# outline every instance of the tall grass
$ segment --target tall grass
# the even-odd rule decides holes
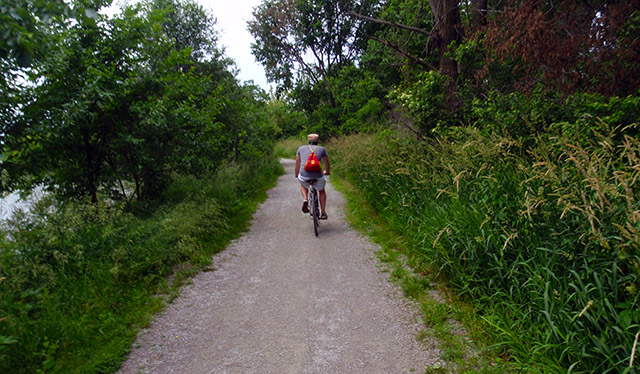
[[[229,240],[244,229],[258,201],[266,196],[265,192],[282,168],[270,158],[259,165],[228,164],[214,175],[200,179],[188,176],[175,176],[173,184],[166,190],[163,202],[151,215],[143,217],[129,213],[117,207],[71,204],[53,209],[44,202],[29,216],[18,217],[4,230],[0,250],[0,373],[109,372],[115,370],[132,343],[138,329],[174,295],[180,280],[207,266],[211,255],[225,247]],[[173,284],[167,282],[172,274]]]
[[[640,328],[640,246],[638,234],[640,227],[640,190],[637,185],[640,174],[640,143],[630,130],[611,129],[600,121],[593,120],[587,124],[556,124],[547,136],[538,138],[526,146],[514,139],[463,129],[455,141],[443,139],[420,143],[387,134],[341,138],[331,145],[333,171],[345,177],[360,188],[367,199],[387,221],[410,240],[412,261],[429,266],[480,309],[484,320],[493,332],[495,345],[509,365],[529,372],[552,373],[637,373],[639,360],[630,368],[633,345]]]
[[[295,159],[297,150],[300,145],[306,144],[306,139],[303,137],[291,137],[293,138],[282,139],[277,142],[274,148],[276,156],[281,158],[290,159]]]

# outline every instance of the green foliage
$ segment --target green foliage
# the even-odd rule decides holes
[[[390,93],[391,99],[398,104],[403,106],[409,113],[414,120],[419,132],[422,136],[439,127],[447,127],[454,123],[455,118],[453,113],[450,112],[448,102],[449,98],[447,89],[449,78],[435,71],[431,71],[419,74],[416,82],[403,89],[398,89]]]
[[[372,131],[378,128],[381,121],[385,114],[385,91],[380,82],[365,70],[349,65],[337,71],[325,81],[329,88],[324,85],[314,85],[308,81],[300,81],[286,97],[286,108],[290,111],[287,115],[279,114],[274,120],[292,129],[282,133],[284,137],[297,135],[301,133],[315,132],[320,134],[325,138],[333,135]],[[324,100],[328,91],[334,92],[334,105]],[[282,102],[274,102],[274,108],[284,108]]]
[[[318,85],[333,73],[333,71],[353,62],[364,45],[363,30],[365,26],[361,20],[348,16],[346,10],[355,9],[364,14],[368,14],[376,8],[378,1],[330,0],[315,1],[301,0],[263,0],[261,4],[253,10],[253,19],[248,22],[248,29],[256,41],[252,45],[252,52],[256,58],[265,68],[267,77],[270,81],[282,83],[284,87],[291,88],[297,80],[309,80]]]
[[[379,40],[370,40],[360,59],[362,67],[381,81],[384,87],[390,88],[402,84],[402,81],[412,81],[418,73],[425,72],[425,67],[406,57],[407,54],[423,60],[428,65],[437,66],[439,57],[437,51],[433,48],[424,48],[429,44],[427,32],[423,34],[396,27],[380,27],[371,27],[369,33]],[[430,5],[424,1],[402,0],[391,0],[385,2],[376,15],[381,19],[396,24],[405,25],[424,30],[434,30],[436,26]],[[402,51],[404,55],[398,52],[396,48]],[[388,43],[386,46],[381,41]]]
[[[529,97],[521,93],[503,94],[493,91],[483,97],[474,99],[471,103],[470,117],[469,121],[480,127],[509,133],[515,136],[524,136],[541,132],[554,120],[564,120],[570,112],[564,109],[561,104],[561,98],[552,94],[541,91],[534,93]]]
[[[486,51],[481,44],[477,40],[471,39],[473,40],[467,40],[456,46],[452,53],[454,59],[457,63],[459,71],[458,82],[458,88],[462,91],[468,90],[471,86],[474,92],[478,82],[477,74],[485,68]]]
[[[127,7],[116,17],[96,23],[82,22],[72,23],[50,35],[59,42],[33,68],[31,75],[34,82],[29,89],[15,90],[6,103],[6,120],[3,130],[2,151],[6,173],[3,190],[28,189],[34,184],[44,184],[65,199],[89,198],[96,204],[100,192],[106,191],[116,200],[146,204],[156,198],[167,185],[172,172],[178,171],[200,175],[212,172],[224,162],[265,155],[275,134],[274,128],[267,122],[262,94],[255,86],[239,86],[229,69],[230,63],[217,49],[213,17],[193,1],[173,0],[148,1],[139,6]],[[18,103],[23,103],[19,112],[15,109]]]
[[[346,134],[362,132],[367,132],[377,128],[380,120],[384,112],[384,107],[379,98],[370,98],[368,101],[354,112],[350,113],[351,115],[344,120],[339,130],[339,134]]]
[[[340,90],[347,86],[353,79],[346,76],[357,70],[352,65],[366,45],[365,33],[370,27],[359,18],[350,16],[348,12],[353,10],[365,15],[376,11],[379,1],[327,0],[320,1],[272,0],[265,0],[253,11],[253,19],[248,22],[248,27],[255,40],[252,46],[252,52],[256,58],[264,67],[268,80],[282,84],[280,90],[289,90],[297,110],[303,112],[307,120],[304,129],[327,135],[335,134],[341,131],[340,126],[352,117],[350,113],[344,118],[347,111],[360,110],[372,97],[370,93],[356,110],[351,102],[353,97]],[[381,106],[373,101],[357,116],[365,121],[380,114]],[[361,127],[354,119],[344,128],[349,132]],[[294,135],[291,131],[285,135]],[[347,108],[340,108],[346,104]]]
[[[218,169],[216,174],[201,178],[185,175],[174,175],[163,196],[164,204],[146,218],[125,213],[119,206],[69,203],[64,205],[52,205],[54,200],[46,200],[29,216],[16,217],[2,232],[0,249],[0,371],[16,373],[49,372],[110,372],[116,369],[136,335],[136,330],[148,323],[152,314],[162,307],[163,301],[155,295],[158,290],[169,292],[180,284],[166,285],[166,276],[175,274],[178,280],[207,265],[211,254],[223,249],[229,239],[244,230],[257,201],[265,197],[264,193],[281,169],[273,158],[263,158],[253,164],[230,164]],[[182,263],[182,274],[174,269]]]
[[[103,6],[109,4],[109,0],[67,2],[63,0],[25,0],[21,1],[1,0],[0,5],[0,43],[0,61],[9,62],[16,67],[28,67],[40,56],[45,52],[48,44],[49,28],[62,25],[73,19],[79,22],[94,23],[98,17],[97,10]]]
[[[276,156],[280,158],[291,159],[295,159],[297,150],[301,145],[306,143],[306,137],[299,137],[284,139],[279,140],[275,145],[274,150]]]
[[[185,271],[176,272],[176,283],[208,262],[210,254],[223,248],[229,238],[245,228],[256,197],[280,170],[269,153],[277,129],[268,120],[264,92],[252,85],[240,86],[229,69],[231,62],[217,49],[213,18],[193,1],[159,0],[126,7],[115,18],[84,17],[68,20],[67,8],[61,10],[55,27],[47,23],[44,8],[32,9],[31,19],[42,33],[24,41],[47,40],[47,48],[37,49],[30,67],[20,67],[12,51],[1,55],[2,83],[1,115],[2,192],[39,185],[53,192],[31,214],[18,217],[0,232],[0,372],[107,372],[115,370],[139,329],[163,303],[153,295],[159,290],[174,292],[164,281],[179,263]],[[99,6],[102,1],[81,1],[82,9]],[[18,85],[19,79],[29,79],[28,84]],[[49,2],[52,7],[69,3]],[[29,6],[40,2],[26,1]]]
[[[20,111],[16,110],[17,106],[25,103],[20,92],[29,86],[28,79],[34,79],[34,70],[46,57],[51,49],[57,48],[57,35],[59,31],[74,23],[95,25],[99,18],[97,10],[110,2],[106,0],[78,0],[73,2],[60,0],[24,0],[20,1],[2,0],[0,4],[0,144],[4,144],[4,139],[8,129],[15,125],[20,116]],[[5,180],[0,188],[4,188],[9,182]],[[0,149],[0,154],[5,152]]]
[[[383,269],[390,272],[391,279],[401,287],[407,297],[419,304],[426,329],[420,332],[419,339],[427,338],[426,344],[433,344],[429,339],[437,338],[442,360],[435,367],[427,368],[425,372],[494,373],[506,373],[504,366],[491,369],[493,359],[483,351],[479,350],[479,342],[486,342],[485,331],[474,332],[479,329],[476,322],[474,327],[468,322],[474,318],[473,312],[469,307],[448,294],[445,301],[441,295],[442,288],[437,279],[430,276],[429,270],[425,263],[405,254],[411,253],[412,243],[408,241],[388,224],[382,216],[370,206],[362,195],[363,191],[342,178],[334,176],[331,183],[347,198],[346,211],[351,225],[365,234],[381,247],[376,256],[383,262]],[[460,322],[466,322],[464,329],[460,327]],[[337,143],[332,143],[331,147]]]
[[[306,132],[312,132],[320,134],[324,138],[335,135],[337,133],[336,129],[338,128],[341,111],[339,107],[332,106],[326,103],[323,103],[313,110],[309,115],[308,125],[306,128]]]
[[[640,251],[638,217],[640,196],[636,187],[640,147],[634,128],[616,129],[602,121],[585,119],[552,126],[549,134],[532,140],[527,154],[522,152],[523,144],[511,137],[462,129],[450,140],[441,139],[425,142],[417,142],[391,136],[348,137],[331,146],[335,173],[345,176],[362,190],[364,197],[393,228],[403,233],[412,246],[409,261],[431,267],[461,293],[464,298],[478,306],[507,365],[529,372],[636,373],[636,368],[628,368],[633,340],[640,327],[640,266]],[[379,150],[373,154],[367,150],[372,148]]]
[[[217,33],[214,28],[216,21],[214,17],[198,3],[187,0],[148,0],[145,4],[148,14],[159,13],[160,17],[160,23],[164,34],[170,38],[175,50],[191,50],[194,60],[203,60],[207,59],[207,55],[219,56],[220,52],[216,49]]]
[[[338,74],[331,80],[331,84],[336,93],[335,97],[339,105],[341,113],[340,118],[341,127],[336,132],[340,134],[345,134],[370,131],[376,127],[383,115],[384,111],[383,101],[385,92],[380,82],[365,70],[356,68],[355,66],[349,66],[340,70]]]
[[[568,97],[545,90],[540,86],[537,90],[528,94],[516,92],[505,94],[494,91],[489,92],[483,97],[475,98],[469,105],[465,112],[466,122],[474,124],[475,126],[518,137],[526,137],[546,132],[550,125],[555,122],[583,123],[588,128],[589,123],[595,118],[600,118],[613,127],[619,127],[623,128],[637,122],[640,117],[640,96],[630,96],[622,98],[616,97],[606,97],[596,94],[576,93]]]
[[[293,109],[291,104],[285,100],[272,100],[267,105],[267,115],[271,124],[277,128],[278,137],[285,138],[298,135],[303,129],[306,119],[303,113]]]

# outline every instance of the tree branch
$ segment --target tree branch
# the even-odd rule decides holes
[[[437,68],[430,64],[426,61],[418,57],[416,57],[404,51],[397,46],[385,40],[383,40],[374,36],[368,36],[368,38],[383,44],[391,48],[397,52],[404,57],[408,58],[414,62],[427,68],[433,70],[438,70]]]
[[[403,29],[419,33],[429,36],[433,34],[430,32],[416,27],[399,24],[392,22],[365,16],[361,14],[348,10],[346,13],[357,18],[367,21],[390,26],[397,28]]]

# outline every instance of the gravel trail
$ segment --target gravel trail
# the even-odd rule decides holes
[[[404,299],[398,288],[390,283],[375,257],[376,247],[350,227],[345,220],[343,197],[327,184],[329,221],[322,221],[319,238],[314,237],[311,220],[300,211],[301,201],[298,184],[293,175],[293,160],[282,160],[286,172],[254,215],[250,230],[212,260],[215,270],[198,274],[173,302],[139,335],[130,355],[121,368],[121,373],[423,373],[425,368],[442,365],[437,348],[429,341],[419,342],[416,337],[420,329],[416,307]]]

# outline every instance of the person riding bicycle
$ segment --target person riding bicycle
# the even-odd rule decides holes
[[[295,176],[300,182],[301,193],[304,199],[302,207],[304,214],[309,212],[308,202],[307,198],[309,185],[309,180],[313,179],[318,180],[313,184],[319,192],[319,200],[321,208],[321,219],[326,220],[328,217],[326,211],[326,200],[327,200],[325,188],[326,182],[326,175],[330,175],[330,168],[328,154],[325,148],[318,145],[319,139],[318,134],[308,134],[308,145],[300,146],[297,151],[295,169]],[[302,163],[309,159],[312,152],[317,156],[318,160],[321,160],[325,167],[324,172],[322,170],[315,172],[306,171],[304,167],[301,168]]]

